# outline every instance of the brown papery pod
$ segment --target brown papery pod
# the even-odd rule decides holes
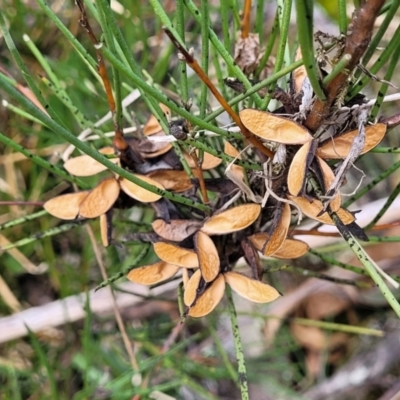
[[[177,265],[184,268],[199,268],[199,263],[196,251],[180,247],[176,245],[164,242],[158,242],[153,244],[153,247],[156,254],[160,259],[166,262]]]
[[[292,162],[291,162],[288,174],[288,186],[289,192],[293,195],[297,196],[302,193],[305,183],[309,167],[314,157],[317,141],[311,140],[302,146],[297,152],[293,158]]]
[[[286,239],[283,243],[281,247],[273,254],[273,257],[283,259],[293,259],[298,258],[304,255],[308,252],[309,248],[308,244],[300,240],[294,239]]]
[[[153,231],[163,238],[172,241],[179,242],[185,239],[193,234],[201,228],[202,222],[194,220],[172,220],[168,223],[161,219],[157,219],[152,223]]]
[[[140,155],[144,158],[154,158],[166,153],[172,148],[171,144],[167,142],[157,142],[145,139],[139,142],[138,148]],[[159,132],[150,136],[154,137],[164,137],[166,136],[164,132]]]
[[[242,230],[251,225],[258,217],[261,211],[261,206],[258,204],[250,203],[234,207],[216,214],[215,214],[206,221],[201,229],[201,231],[209,235],[221,235]]]
[[[162,170],[161,169],[150,172],[147,176],[161,184],[166,190],[170,190],[178,193],[187,191],[193,187],[193,185],[189,177],[185,171],[181,170],[166,170],[168,169]]]
[[[224,277],[227,284],[237,293],[241,296],[251,301],[258,303],[267,303],[277,299],[280,295],[276,289],[269,285],[251,278],[239,273],[231,271],[224,273]]]
[[[132,182],[125,179],[121,178],[119,182],[122,190],[129,196],[143,203],[147,203],[154,202],[160,199],[162,197],[155,193],[151,192]],[[159,189],[164,190],[164,187],[158,182],[144,175],[134,174],[134,176],[142,180],[147,183],[156,187]]]
[[[211,154],[204,151],[203,156],[202,170],[207,170],[215,168],[221,164],[223,160]],[[193,159],[188,153],[184,152],[183,154],[190,168],[197,168]],[[199,151],[197,148],[196,153],[197,157],[199,157]]]
[[[281,215],[279,220],[277,224],[272,227],[273,230],[266,243],[263,247],[263,254],[266,256],[272,256],[281,246],[285,240],[287,236],[290,223],[291,219],[291,212],[290,207],[288,203],[283,203]]]
[[[359,130],[353,130],[325,140],[320,145],[316,154],[320,157],[326,159],[333,159],[346,158],[350,151],[354,138],[359,134]],[[387,125],[380,123],[372,126],[365,127],[365,142],[361,154],[363,154],[369,151],[379,144],[384,137],[387,129]]]
[[[241,159],[241,156],[238,150],[227,141],[225,141],[224,146],[224,153],[236,159]],[[245,173],[244,168],[238,165],[232,163],[231,168],[232,172],[235,174],[238,179],[243,181],[245,176]]]
[[[184,297],[183,296],[184,304],[188,307],[192,305],[196,299],[197,295],[197,289],[198,289],[201,278],[202,277],[200,269],[199,269],[195,271],[187,282],[185,286]]]
[[[153,264],[136,268],[132,270],[128,273],[127,278],[131,281],[139,284],[148,285],[153,285],[171,278],[178,272],[179,268],[178,266],[161,261],[160,261]]]
[[[273,257],[287,259],[294,259],[302,256],[308,252],[309,248],[308,244],[300,240],[286,238],[281,246],[273,255]],[[258,233],[249,237],[249,239],[257,250],[261,252],[264,245],[268,238],[268,233]]]
[[[312,137],[308,131],[302,126],[292,121],[267,112],[254,109],[243,109],[239,114],[241,121],[250,132],[266,140],[272,141],[284,144],[295,144],[299,145],[304,144],[312,140]]]
[[[195,249],[197,253],[199,262],[199,266],[203,277],[206,282],[210,282],[214,280],[217,276],[219,272],[220,266],[220,261],[218,252],[211,238],[206,234],[200,231],[196,233],[194,239]]]
[[[225,281],[223,275],[219,275],[216,279],[196,300],[193,306],[189,308],[188,315],[192,317],[198,318],[207,315],[212,312],[214,308],[218,305],[222,298],[224,294],[225,288]]]
[[[149,119],[143,128],[143,133],[147,136],[149,136],[157,133],[163,130],[162,129],[162,128],[156,117],[152,114]],[[171,115],[170,109],[168,107],[161,103],[159,103],[159,105],[162,110],[167,116],[167,117]]]
[[[307,76],[307,73],[305,68],[304,65],[301,66],[293,70],[292,75],[293,84],[293,88],[296,94],[298,94],[301,92],[303,84],[304,81]],[[297,61],[303,58],[302,55],[300,47],[299,47],[296,52],[295,57],[295,61]]]
[[[95,175],[108,169],[108,168],[91,157],[87,154],[72,158],[68,160],[64,163],[64,168],[72,175],[82,177]],[[99,150],[100,154],[109,155],[115,154],[113,147],[106,147]],[[110,158],[109,161],[115,163],[119,163],[119,158]]]
[[[316,159],[323,177],[324,183],[324,188],[325,192],[328,190],[335,179],[335,177],[334,173],[331,168],[322,158],[317,156]],[[341,203],[341,196],[339,190],[334,197],[329,203],[332,210],[336,212],[340,209]]]
[[[313,219],[328,225],[335,225],[331,218],[329,216],[327,212],[319,215],[323,209],[323,205],[321,201],[314,199],[313,202],[310,202],[306,199],[302,197],[297,197],[288,195],[288,198],[296,203],[300,208],[305,215]],[[337,212],[339,217],[345,225],[347,225],[355,221],[355,217],[348,211],[341,207]]]
[[[78,217],[79,212],[79,208],[83,200],[87,197],[90,192],[88,191],[81,191],[83,192],[72,193],[61,195],[53,198],[44,203],[43,207],[51,215],[64,220],[72,220]]]
[[[113,206],[119,195],[120,191],[119,184],[115,178],[108,178],[102,182],[90,192],[80,205],[79,212],[80,216],[86,218],[96,218],[104,214]]]

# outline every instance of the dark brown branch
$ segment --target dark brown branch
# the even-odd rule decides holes
[[[360,8],[353,13],[352,20],[348,28],[345,47],[343,55],[349,54],[351,58],[346,68],[326,86],[325,91],[327,98],[325,102],[317,99],[304,124],[311,132],[315,132],[321,125],[329,113],[332,105],[336,100],[340,94],[346,87],[350,75],[360,61],[370,42],[375,20],[385,0],[367,0],[361,4]]]

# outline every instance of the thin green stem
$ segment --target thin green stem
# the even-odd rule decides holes
[[[341,34],[344,35],[347,33],[347,10],[346,8],[347,4],[346,0],[338,0],[338,10],[339,18],[338,16],[339,22],[339,29]]]
[[[209,59],[209,34],[208,36],[209,28],[209,19],[208,0],[201,0],[201,11],[202,15],[201,28],[201,41],[202,45],[201,54],[201,67],[205,74],[208,75]],[[199,108],[200,106],[200,113],[199,117],[202,119],[206,116],[207,105],[208,87],[203,81],[201,85]]]
[[[223,44],[225,48],[229,51],[231,51],[232,47],[230,32],[229,15],[228,2],[226,1],[222,1],[220,2],[221,8],[221,20],[222,26],[223,40]],[[231,70],[229,66],[228,67],[229,75],[231,72]]]
[[[313,3],[309,0],[296,0],[298,35],[299,42],[305,67],[307,72],[307,75],[313,88],[315,94],[321,101],[325,101],[326,97],[320,84],[317,69],[314,53],[313,38],[313,8],[312,10]]]
[[[180,88],[182,103],[187,105],[189,98],[188,84],[187,69],[187,64],[183,61],[179,61],[180,81]],[[176,5],[176,23],[177,27],[176,27],[178,34],[182,39],[184,46],[185,44],[185,9],[184,5],[183,0],[177,0]]]
[[[328,85],[332,80],[344,70],[350,61],[351,59],[351,55],[349,54],[345,54],[334,67],[332,71],[324,78],[323,83],[324,86]]]
[[[79,178],[70,175],[66,172],[57,166],[50,163],[44,159],[32,153],[28,150],[19,144],[15,142],[4,134],[0,132],[0,141],[7,146],[20,153],[33,161],[36,164],[57,175],[61,178],[77,185],[83,189],[87,189],[91,187]]]
[[[9,221],[0,225],[0,231],[3,230],[14,227],[15,226],[34,220],[43,216],[48,215],[47,211],[43,210],[42,210],[35,213],[21,217],[11,221]]]
[[[231,288],[226,284],[226,293],[228,301],[228,309],[231,320],[232,329],[234,340],[236,356],[238,364],[239,384],[241,392],[241,396],[242,400],[249,400],[249,396],[248,381],[245,361],[240,334],[236,310],[233,299]]]

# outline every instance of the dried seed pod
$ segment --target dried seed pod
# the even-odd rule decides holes
[[[207,170],[215,168],[221,164],[222,163],[222,159],[216,157],[209,153],[205,152],[204,151],[203,156],[202,170]],[[190,168],[197,168],[193,159],[189,154],[184,152],[183,154]],[[196,155],[199,156],[199,152],[200,151],[196,150]]]
[[[243,38],[240,31],[238,32],[236,41],[234,49],[234,61],[245,74],[248,75],[252,74],[257,68],[259,64],[260,60],[260,54],[261,50],[259,42],[259,38],[258,34],[249,33],[247,37]]]
[[[289,192],[293,195],[297,196],[302,193],[306,181],[306,177],[311,163],[314,158],[315,152],[317,145],[317,141],[311,140],[305,144],[298,150],[293,159],[290,165],[288,176],[288,186]]]
[[[144,158],[154,158],[164,154],[169,151],[172,147],[171,143],[163,142],[157,142],[150,140],[145,139],[139,142],[138,148],[140,155]],[[164,137],[166,136],[164,132],[159,132],[150,136],[154,137]]]
[[[193,187],[193,185],[189,177],[185,171],[177,170],[160,170],[151,171],[147,176],[151,178],[161,184],[166,190],[170,190],[178,193],[187,191]]]
[[[102,182],[90,192],[80,205],[79,212],[80,216],[86,218],[96,218],[107,212],[114,204],[118,197],[120,192],[120,188],[118,183],[115,178],[108,178]]]
[[[188,249],[172,244],[164,242],[158,242],[153,244],[154,250],[157,256],[162,260],[168,263],[172,264],[177,265],[184,268],[199,268],[199,263],[197,253],[193,250]]]
[[[139,284],[148,285],[153,285],[171,278],[178,272],[179,268],[178,266],[167,263],[163,261],[160,261],[153,264],[136,268],[132,270],[128,273],[127,278],[131,281]]]
[[[154,202],[160,199],[161,195],[151,192],[128,180],[121,178],[119,182],[122,190],[129,196],[143,203],[147,203]],[[133,174],[138,178],[149,184],[150,184],[162,190],[165,188],[158,182],[144,175]]]
[[[273,257],[283,259],[293,259],[298,258],[304,255],[308,252],[309,248],[308,244],[300,240],[294,239],[286,239],[281,246],[273,255]]]
[[[313,219],[326,224],[331,225],[335,225],[331,218],[329,216],[327,212],[319,215],[323,209],[323,205],[321,201],[314,199],[313,202],[310,202],[306,199],[302,197],[290,196],[289,194],[288,198],[296,203],[300,208],[305,215]],[[347,225],[355,221],[354,216],[348,211],[341,207],[337,212],[339,217],[345,225]]]
[[[206,282],[210,282],[214,280],[217,276],[219,272],[220,266],[220,261],[218,252],[211,238],[206,234],[200,231],[196,233],[194,239],[195,249],[197,253],[198,257],[199,265],[203,278]]]
[[[112,225],[111,221],[112,215],[112,209],[110,209],[107,213],[100,215],[100,228],[101,240],[104,247],[108,247],[110,243],[111,239],[112,231]]]
[[[235,272],[230,272],[224,273],[224,277],[227,284],[237,293],[241,296],[251,301],[258,303],[267,303],[277,299],[280,295],[278,291],[271,286],[260,281],[255,280],[248,277],[242,274]]]
[[[268,237],[266,242],[263,247],[263,254],[267,256],[272,256],[281,246],[285,240],[287,236],[290,224],[291,218],[291,212],[290,207],[288,203],[282,203],[282,211],[278,215],[277,219],[274,218],[273,224],[271,228],[271,233]]]
[[[153,115],[151,115],[149,119],[143,128],[143,133],[147,136],[149,136],[157,133],[163,130],[157,118]],[[166,115],[168,118],[171,114],[170,110],[168,107],[161,103],[159,103],[159,105],[162,110]]]
[[[152,224],[153,229],[158,235],[167,240],[179,242],[194,234],[198,230],[201,228],[202,222],[194,220],[172,220],[168,223],[161,219],[156,219]]]
[[[236,158],[240,160],[242,158],[238,150],[227,141],[225,141],[224,146],[224,152],[228,155],[234,158]],[[235,175],[236,177],[239,181],[243,181],[245,176],[245,172],[244,168],[238,165],[234,164],[233,163],[230,167],[232,171]]]
[[[352,131],[346,132],[335,137],[327,139],[320,144],[316,154],[320,157],[326,159],[333,159],[346,158],[351,148],[354,139],[359,133],[358,129]],[[369,151],[379,144],[384,137],[387,129],[387,125],[380,123],[372,126],[367,126],[365,129],[365,142],[361,154],[363,154]]]
[[[295,93],[298,94],[301,92],[303,84],[304,81],[307,76],[307,73],[305,68],[304,65],[303,65],[293,70],[292,77],[292,88]],[[303,58],[302,55],[300,47],[299,47],[296,52],[295,57],[295,61],[297,61]]]
[[[51,215],[61,219],[68,220],[72,220],[78,217],[79,212],[79,208],[83,200],[87,197],[90,192],[88,191],[81,191],[83,192],[71,193],[67,194],[58,196],[51,199],[44,203],[43,207]]]
[[[321,158],[317,156],[316,155],[316,159],[323,177],[324,191],[325,192],[329,189],[331,185],[334,181],[335,177],[334,173],[329,165]],[[341,196],[339,192],[338,192],[330,202],[330,206],[332,210],[336,212],[340,209],[341,203]]]
[[[205,221],[201,231],[209,235],[221,235],[238,231],[246,228],[252,224],[258,217],[261,211],[261,206],[258,204],[250,203],[248,204],[244,204],[221,212],[214,215]]]
[[[189,308],[188,315],[192,317],[198,318],[207,315],[212,312],[214,308],[218,305],[222,298],[224,294],[225,288],[225,281],[223,275],[219,275],[214,282],[212,282],[208,288],[197,298],[193,306]]]
[[[254,109],[245,109],[239,112],[239,115],[242,122],[249,131],[255,135],[267,140],[285,144],[295,144],[299,145],[304,144],[312,140],[312,137],[308,131],[302,126],[292,121],[275,115],[270,113]]]
[[[202,278],[201,272],[198,268],[193,274],[190,278],[185,286],[184,297],[183,296],[184,303],[186,306],[190,306],[195,302],[197,295],[197,289],[198,289],[201,278]],[[185,271],[187,270],[182,270]]]
[[[91,157],[87,154],[72,158],[68,160],[64,163],[64,168],[72,175],[81,177],[90,176],[94,175],[107,170],[108,168]],[[113,147],[106,147],[99,150],[100,154],[109,155],[115,154]],[[119,158],[110,158],[109,161],[115,163],[119,163]]]

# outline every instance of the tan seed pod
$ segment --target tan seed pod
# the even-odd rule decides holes
[[[188,315],[192,317],[198,318],[207,315],[212,312],[214,308],[218,305],[222,298],[224,294],[225,288],[225,281],[223,275],[219,275],[213,283],[206,289],[204,293],[199,296],[196,300],[194,305],[189,309]]]
[[[132,182],[125,179],[121,178],[119,182],[122,190],[129,196],[143,203],[147,203],[154,202],[160,199],[162,197],[155,193],[149,191]],[[162,190],[165,188],[158,182],[144,175],[133,174],[138,178],[149,184],[150,184]]]
[[[318,156],[325,159],[333,159],[346,158],[351,148],[354,138],[359,134],[358,130],[354,130],[339,135],[334,138],[329,138],[321,143],[317,151]],[[361,154],[367,153],[369,151],[379,144],[384,137],[387,129],[387,125],[380,123],[372,126],[367,126],[365,129],[365,142]]]
[[[318,214],[324,209],[320,200],[314,199],[312,203],[311,203],[306,199],[302,197],[297,197],[288,195],[289,199],[295,202],[300,208],[305,215],[313,219],[328,225],[334,225],[334,223],[329,216],[327,212],[320,215]],[[337,211],[339,217],[345,225],[347,225],[355,221],[354,216],[348,211],[342,208]]]
[[[305,68],[304,65],[303,65],[293,70],[293,80],[295,93],[300,93],[302,89],[303,83],[306,77],[307,77],[307,73]],[[303,58],[302,53],[300,47],[299,47],[296,52],[295,57],[295,61],[297,61]]]
[[[203,277],[206,282],[210,282],[214,280],[219,273],[220,265],[220,261],[218,252],[211,238],[206,234],[200,231],[196,233],[194,240],[195,248],[197,253],[199,262],[199,266]]]
[[[287,183],[288,181],[288,189],[291,194],[297,196],[301,193],[304,187],[306,178],[308,171],[308,167],[311,161],[307,159],[311,157],[313,158],[315,154],[311,154],[311,148],[314,141],[309,141],[300,148],[294,156],[289,169]]]
[[[224,146],[224,153],[236,159],[241,159],[241,156],[238,150],[227,141],[225,141]],[[244,168],[238,165],[234,164],[233,163],[230,167],[232,171],[235,175],[238,180],[240,181],[244,181],[245,173]]]
[[[209,235],[221,235],[242,230],[251,225],[258,217],[261,211],[261,207],[259,204],[249,203],[234,207],[216,214],[215,214],[206,221],[201,229],[201,231]]]
[[[215,168],[221,164],[223,160],[217,157],[216,157],[209,153],[205,152],[204,151],[203,156],[202,170],[207,170]],[[190,168],[196,168],[195,162],[194,161],[192,157],[187,153],[183,153],[186,160]],[[197,156],[199,155],[199,151],[197,149],[196,152]]]
[[[276,289],[269,285],[251,278],[239,273],[230,271],[230,272],[224,273],[224,277],[227,284],[237,293],[241,296],[251,301],[258,303],[267,303],[277,299],[280,295]]]
[[[184,304],[188,307],[192,305],[196,299],[197,295],[197,291],[202,275],[201,276],[201,272],[198,268],[192,275],[185,286],[184,297],[183,296]],[[182,271],[186,271],[185,269]]]
[[[193,234],[201,228],[202,222],[194,220],[172,220],[168,223],[161,219],[157,219],[152,223],[153,231],[163,238],[172,241],[179,242],[185,239]]]
[[[261,252],[264,245],[269,237],[268,233],[260,232],[259,232],[248,237],[248,238],[252,244],[257,250]]]
[[[72,158],[68,160],[64,163],[64,167],[71,175],[83,177],[87,176],[91,176],[107,170],[108,168],[91,157],[87,154]],[[106,147],[98,151],[105,155],[111,155],[115,153],[113,147]],[[110,158],[109,161],[115,163],[119,163],[119,158]]]
[[[120,189],[118,182],[115,178],[108,178],[102,182],[90,192],[80,205],[79,212],[80,216],[86,218],[96,218],[104,214],[113,206],[119,195]]]
[[[281,247],[272,255],[276,258],[287,259],[293,259],[298,258],[302,256],[308,252],[309,248],[308,244],[300,240],[294,239],[286,239],[283,243]]]
[[[300,125],[292,121],[267,112],[253,109],[243,109],[239,114],[241,121],[250,132],[266,140],[272,141],[284,144],[295,144],[299,145],[304,144],[312,140],[312,137],[306,129]]]
[[[331,168],[322,158],[317,156],[316,159],[320,168],[320,170],[323,176],[324,181],[325,191],[327,191],[328,190],[335,179],[335,177],[334,173]],[[335,196],[330,202],[330,206],[332,210],[336,212],[340,209],[341,203],[341,196],[339,192],[337,192]]]
[[[178,193],[187,191],[193,187],[193,185],[189,177],[185,171],[175,170],[163,170],[159,169],[161,170],[156,170],[149,173],[148,176],[156,181],[162,185],[166,190],[170,190]]]
[[[46,211],[53,216],[65,220],[72,220],[78,217],[79,212],[79,208],[83,200],[87,197],[90,192],[88,191],[83,191],[81,192],[71,193],[55,197],[47,201],[43,206]]]
[[[151,115],[149,119],[143,128],[143,133],[147,136],[149,136],[157,133],[163,130],[157,119],[154,115]],[[160,102],[159,105],[162,110],[167,116],[168,117],[171,113],[169,108]]]
[[[181,268],[182,274],[182,276],[183,288],[186,289],[189,279],[189,274],[188,269],[183,268],[182,270]]]
[[[288,203],[284,203],[283,206],[281,217],[278,224],[274,229],[264,249],[264,256],[272,256],[281,246],[285,240],[287,236],[290,224],[291,218],[291,214],[290,207]]]
[[[153,285],[171,278],[179,271],[179,267],[162,261],[160,261],[153,264],[136,268],[130,271],[127,276],[128,279],[133,282],[144,285]]]
[[[198,268],[199,264],[197,254],[194,250],[183,248],[176,245],[164,242],[158,242],[153,244],[153,247],[156,254],[160,259],[166,262],[177,265],[184,268]]]

